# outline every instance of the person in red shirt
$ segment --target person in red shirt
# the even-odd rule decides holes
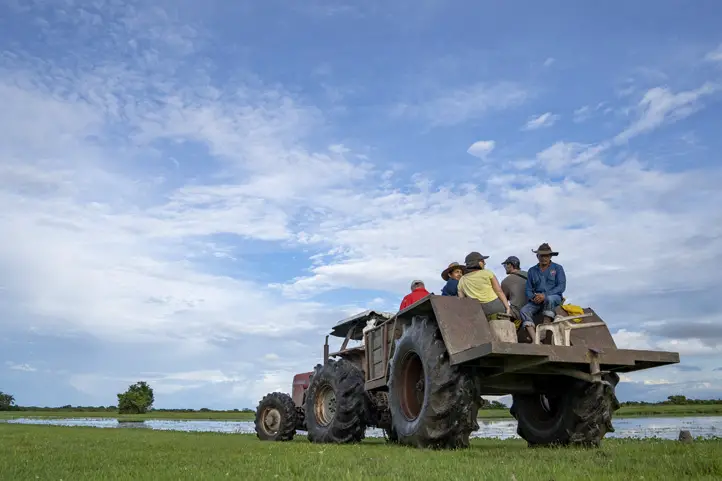
[[[411,284],[411,292],[404,297],[400,305],[399,311],[407,307],[421,299],[430,294],[425,288],[423,281],[419,280],[414,280]]]

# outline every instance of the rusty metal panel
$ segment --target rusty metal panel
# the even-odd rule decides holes
[[[446,296],[431,296],[430,303],[448,352],[452,358],[457,354],[482,345],[491,343],[493,335],[487,319],[479,302],[475,299]]]
[[[367,356],[369,357],[369,364],[371,368],[369,373],[368,380],[379,378],[378,377],[383,374],[383,367],[385,363],[384,357],[383,334],[383,330],[385,326],[377,326],[368,332]]]
[[[515,344],[494,342],[492,346],[491,353],[496,356],[546,356],[548,363],[586,364],[590,362],[590,350],[581,346],[568,346],[540,345],[523,343]],[[601,364],[620,366],[628,366],[632,368],[641,363],[656,365],[673,364],[679,362],[679,354],[674,352],[616,349],[602,349],[599,356]]]
[[[571,344],[574,346],[579,346],[587,348],[593,348],[598,350],[603,349],[616,348],[616,345],[610,332],[608,326],[601,326],[571,330],[570,335]],[[582,324],[603,321],[593,309],[584,307],[583,312],[594,314],[590,317],[580,319]],[[563,316],[568,316],[570,315],[559,306],[555,312]]]

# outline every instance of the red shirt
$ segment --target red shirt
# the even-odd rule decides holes
[[[403,298],[402,302],[401,302],[399,310],[403,310],[405,308],[421,299],[430,294],[424,287],[419,287],[414,290]]]

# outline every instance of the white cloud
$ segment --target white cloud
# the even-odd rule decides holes
[[[529,96],[528,92],[514,82],[500,82],[493,84],[478,83],[469,86],[440,93],[430,100],[425,100],[409,103],[402,103],[395,105],[391,112],[393,116],[414,118],[423,120],[433,127],[440,126],[451,126],[482,117],[490,112],[504,110],[515,107],[523,103]]]
[[[555,61],[555,59],[551,57],[549,57],[543,62],[544,67],[550,67]]]
[[[538,116],[530,118],[530,119],[526,124],[523,130],[534,130],[545,127],[551,127],[558,120],[559,116],[550,112],[547,112]]]
[[[637,106],[637,119],[626,129],[615,137],[614,141],[619,144],[623,143],[640,134],[648,132],[665,124],[678,121],[698,111],[702,106],[699,101],[704,97],[714,94],[720,90],[720,85],[711,82],[707,82],[697,89],[675,93],[664,87],[656,87],[647,91]]]
[[[722,62],[722,44],[721,44],[714,50],[709,52],[705,55],[705,59],[706,61],[715,62]]]
[[[15,370],[27,372],[33,372],[37,371],[37,369],[26,363],[18,364],[15,363],[7,360],[6,364],[11,370]]]
[[[44,37],[75,52],[72,61],[38,59],[23,51],[0,52],[0,230],[4,233],[0,259],[0,300],[14,312],[1,321],[3,329],[19,329],[18,318],[34,332],[55,335],[87,335],[104,346],[126,342],[148,357],[140,342],[164,345],[173,363],[213,359],[245,340],[250,366],[227,366],[220,361],[190,369],[178,366],[149,374],[122,367],[112,373],[74,373],[68,382],[88,396],[119,392],[144,375],[163,397],[214,388],[226,402],[258,398],[270,390],[289,390],[293,373],[310,369],[321,355],[322,331],[341,317],[371,305],[396,307],[411,277],[420,277],[438,293],[442,268],[474,249],[491,254],[490,267],[501,277],[500,261],[509,254],[518,255],[527,266],[534,260],[530,250],[546,240],[559,250],[570,280],[568,295],[575,302],[605,309],[611,299],[625,299],[625,308],[601,313],[613,323],[628,326],[628,319],[644,310],[627,302],[655,291],[657,279],[665,279],[665,290],[687,289],[691,278],[699,290],[717,288],[716,272],[699,269],[699,258],[713,265],[722,259],[719,172],[707,169],[667,172],[649,165],[643,156],[606,158],[610,143],[556,142],[528,160],[490,165],[481,179],[437,182],[422,173],[406,182],[387,166],[375,166],[369,149],[359,153],[352,142],[326,138],[329,119],[302,96],[232,71],[223,82],[213,77],[211,64],[194,57],[206,40],[204,32],[186,28],[158,8],[89,7],[86,16],[71,4],[49,3],[59,21],[42,27]],[[456,126],[522,104],[530,94],[515,82],[487,82],[441,91],[397,105],[394,113],[436,126]],[[638,118],[621,136],[627,139],[689,114],[693,105],[715,88],[709,84],[695,91],[678,93],[654,88],[641,100]],[[634,345],[710,354],[719,348],[696,338],[652,338],[635,330],[617,332],[617,339]],[[281,249],[294,250],[293,267],[307,263],[308,271],[299,275],[258,271],[258,253]],[[311,297],[343,287],[375,291],[352,302],[314,302]],[[494,141],[482,140],[469,147],[469,154],[484,157],[495,149]],[[531,120],[531,128],[552,125],[558,117],[549,112]],[[289,334],[315,338],[290,348],[280,340]],[[272,349],[261,340],[274,336]],[[100,33],[107,44],[91,41]],[[67,26],[75,33],[69,44]]]
[[[480,141],[476,141],[468,148],[467,153],[473,156],[483,159],[487,157],[495,148],[495,142],[492,140],[484,140]]]
[[[184,342],[184,348],[195,349],[212,340],[237,335],[285,333],[290,326],[299,331],[310,330],[334,313],[319,303],[280,302],[271,292],[263,291],[253,273],[231,276],[216,274],[203,265],[208,258],[220,256],[241,266],[250,260],[230,245],[205,240],[206,236],[222,234],[260,241],[295,241],[304,222],[314,221],[313,203],[302,202],[314,188],[324,192],[350,187],[370,174],[367,166],[347,160],[349,149],[334,143],[326,153],[306,150],[302,139],[323,119],[315,108],[302,105],[281,90],[239,83],[223,90],[210,85],[204,72],[176,84],[164,71],[171,60],[182,63],[195,33],[168,25],[167,32],[174,40],[163,63],[144,62],[142,53],[128,63],[120,56],[99,67],[88,59],[74,70],[15,54],[7,55],[6,69],[0,69],[0,198],[0,229],[5,233],[0,259],[3,295],[38,327],[85,332],[110,341]],[[176,165],[148,167],[147,160],[161,157],[155,145],[164,140],[205,145],[220,161],[215,178],[182,180],[179,186],[174,173],[198,161],[183,151],[175,156]],[[127,25],[143,31],[143,12]],[[130,136],[113,136],[114,129],[132,132]],[[153,103],[144,101],[152,91]],[[82,98],[75,92],[89,92]]]
[[[580,123],[586,120],[590,117],[591,110],[590,106],[586,105],[574,111],[574,115],[573,120],[576,123]]]

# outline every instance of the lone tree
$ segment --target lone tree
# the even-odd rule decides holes
[[[14,407],[15,401],[13,396],[0,391],[0,411],[5,411],[10,410]]]
[[[118,400],[118,411],[122,414],[142,414],[147,412],[151,408],[154,401],[153,389],[144,381],[140,381],[130,386],[126,392],[117,394]]]

